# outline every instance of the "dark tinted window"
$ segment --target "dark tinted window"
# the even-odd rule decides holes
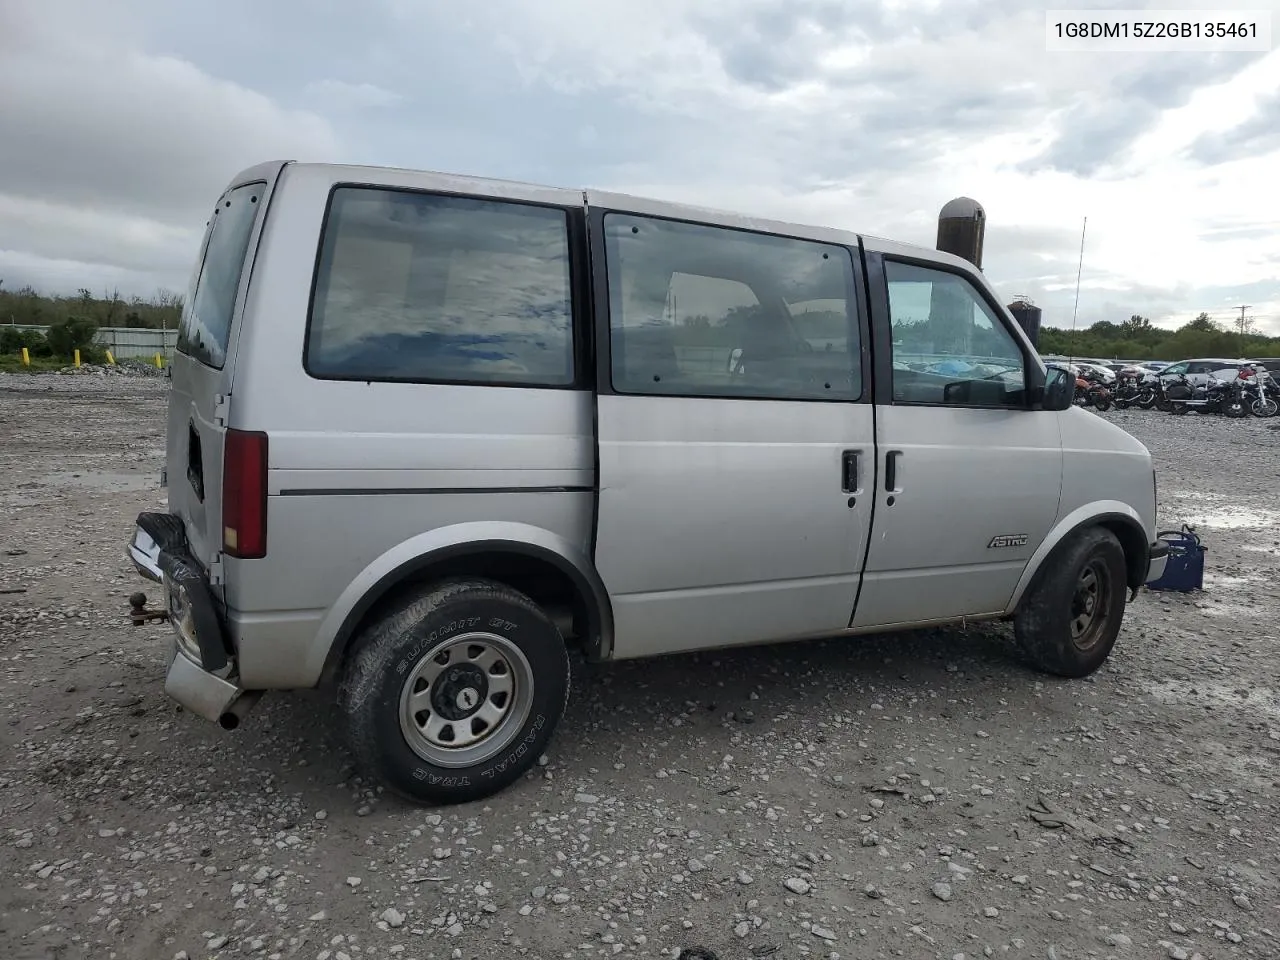
[[[861,355],[854,307],[851,253],[843,247],[745,231],[610,213],[605,218],[610,304],[612,383],[619,392],[692,396],[776,399],[857,399],[861,392]]]
[[[193,294],[189,297],[180,326],[177,349],[206,364],[219,368],[225,363],[235,302],[245,262],[249,240],[261,203],[266,184],[256,183],[235,188],[219,202],[210,224],[204,258]]]
[[[887,260],[885,266],[892,333],[893,395],[896,402],[964,406],[1021,406],[1025,396],[1025,361],[1017,341],[971,283],[959,274]]]
[[[514,203],[365,188],[341,188],[335,191],[325,228],[306,349],[305,366],[313,376],[369,380],[410,380],[567,386],[574,378],[567,215],[564,210]]]

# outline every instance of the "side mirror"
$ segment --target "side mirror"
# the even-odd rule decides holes
[[[1075,390],[1074,378],[1064,369],[1049,365],[1046,374],[1044,392],[1041,408],[1050,411],[1059,411],[1068,409],[1072,406]]]

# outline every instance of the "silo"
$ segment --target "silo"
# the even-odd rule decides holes
[[[940,211],[938,224],[937,249],[964,258],[981,270],[985,227],[985,209],[976,201],[967,197],[960,197],[947,202]]]
[[[1034,345],[1038,348],[1038,337],[1041,325],[1042,311],[1029,299],[1025,297],[1016,297],[1013,302],[1009,304],[1008,308],[1016,321]]]

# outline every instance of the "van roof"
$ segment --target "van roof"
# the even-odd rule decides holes
[[[466,192],[492,192],[500,195],[516,189],[538,192],[572,190],[580,192],[585,204],[599,206],[624,206],[638,213],[705,221],[730,227],[782,234],[796,234],[833,243],[861,245],[870,251],[935,262],[973,272],[976,267],[964,258],[926,246],[901,242],[864,233],[811,223],[775,220],[717,208],[590,188],[563,188],[523,181],[455,174],[440,171],[377,165],[287,161],[277,161],[259,163],[238,173],[232,184],[273,175],[282,165],[323,175],[336,180],[349,179],[364,182],[376,182],[378,173],[396,175],[397,179],[412,177],[435,182],[438,188]]]

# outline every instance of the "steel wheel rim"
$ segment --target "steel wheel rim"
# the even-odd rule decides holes
[[[531,710],[534,685],[532,669],[522,651],[507,638],[487,632],[470,632],[453,638],[424,655],[406,675],[399,700],[400,727],[407,744],[421,758],[440,767],[468,767],[486,761],[510,745],[524,725]]]
[[[1092,560],[1082,569],[1071,598],[1070,629],[1072,642],[1080,651],[1088,651],[1097,645],[1103,634],[1109,615],[1111,580],[1108,568],[1099,560]]]

